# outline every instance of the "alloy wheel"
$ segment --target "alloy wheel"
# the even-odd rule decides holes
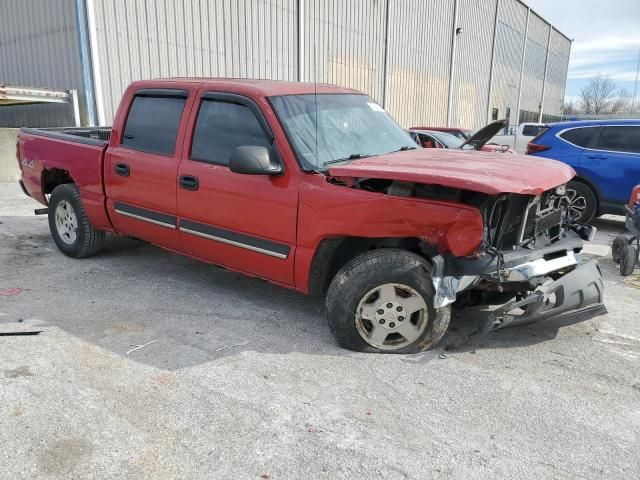
[[[415,342],[425,331],[428,321],[428,310],[426,302],[420,294],[410,286],[394,283],[386,283],[368,291],[362,298],[357,307],[355,316],[356,328],[361,336],[369,345],[382,350],[397,350],[405,347]]]

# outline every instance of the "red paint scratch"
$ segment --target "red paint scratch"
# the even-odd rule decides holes
[[[5,297],[17,295],[23,292],[21,288],[9,288],[7,289],[0,290],[0,296],[5,296]]]

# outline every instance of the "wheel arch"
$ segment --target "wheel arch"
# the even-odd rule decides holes
[[[432,255],[436,254],[436,248],[415,237],[385,237],[379,238],[344,236],[324,239],[320,242],[313,257],[309,274],[309,293],[314,296],[321,296],[326,292],[332,280],[341,268],[354,258],[369,251],[384,248],[393,248],[405,250],[417,254],[430,261]]]
[[[42,192],[45,194],[51,194],[56,187],[63,184],[75,183],[74,179],[67,170],[58,168],[49,168],[42,171],[41,179],[42,187]]]

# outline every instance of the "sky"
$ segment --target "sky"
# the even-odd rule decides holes
[[[574,40],[571,50],[566,95],[571,98],[578,98],[582,87],[592,78],[600,74],[610,77],[619,86],[627,89],[633,95],[640,48],[640,0],[524,0],[529,6],[567,36]],[[637,93],[640,97],[640,83]]]

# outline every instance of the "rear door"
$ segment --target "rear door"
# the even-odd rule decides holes
[[[228,165],[232,151],[239,146],[258,145],[270,149],[275,158],[279,158],[277,142],[260,109],[255,102],[247,97],[231,93],[203,91],[197,111],[192,117],[188,130],[193,133],[185,145],[179,168],[178,208],[180,232],[182,243],[187,253],[211,262],[287,285],[293,286],[293,265],[295,249],[298,190],[297,172],[286,168],[281,176],[236,174],[230,171]]]
[[[602,201],[610,204],[623,205],[628,201],[632,188],[640,182],[640,125],[613,125],[602,127],[594,147],[585,149],[582,155],[580,166],[598,187],[600,191]]]
[[[561,161],[573,167],[580,175],[585,177],[593,183],[592,173],[582,169],[583,159],[583,155],[587,148],[591,148],[595,147],[600,127],[596,126],[586,126],[561,130],[555,135],[557,138],[547,139],[547,135],[553,135],[551,132],[535,138],[532,142],[544,145],[548,145],[552,148],[541,152],[541,156]]]
[[[180,240],[177,228],[177,173],[183,139],[184,125],[188,120],[185,112],[188,107],[189,90],[169,88],[139,89],[132,93],[129,109],[120,131],[114,132],[118,137],[107,152],[105,162],[105,179],[109,192],[108,208],[116,228],[120,233],[140,238],[171,249],[180,250]]]

